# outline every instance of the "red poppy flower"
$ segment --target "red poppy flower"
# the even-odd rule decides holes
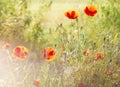
[[[95,60],[98,60],[103,58],[104,57],[103,53],[99,52],[96,54]]]
[[[26,58],[28,55],[28,49],[26,47],[22,46],[16,46],[13,50],[13,56],[21,60],[27,59]]]
[[[72,10],[73,11],[69,11],[65,12],[65,16],[70,19],[76,19],[80,16],[79,15],[76,11]]]
[[[108,74],[106,75],[110,75],[110,77],[113,73],[110,71],[106,73]]]
[[[84,83],[80,83],[79,82],[78,87],[85,87]]]
[[[3,45],[4,50],[5,49],[9,49],[10,48],[10,44],[8,43],[7,43]]]
[[[93,5],[89,5],[85,7],[84,11],[86,15],[91,16],[95,16],[95,15],[97,12],[97,8]]]
[[[39,85],[40,87],[40,81],[38,80],[34,80],[33,84],[38,87]]]
[[[84,56],[88,56],[89,55],[89,51],[84,51],[83,54]]]
[[[44,48],[43,51],[43,58],[46,60],[50,61],[54,59],[56,55],[56,53],[54,49],[52,48]]]

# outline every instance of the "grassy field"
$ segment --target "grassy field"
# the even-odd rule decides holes
[[[120,85],[120,8],[120,0],[0,0],[0,61],[0,87],[119,87]],[[89,7],[92,3],[93,7],[85,11],[86,7]],[[67,14],[71,11],[77,12],[72,14],[72,16],[68,16],[71,14]],[[97,12],[92,12],[95,10]],[[89,12],[91,9],[91,13]]]

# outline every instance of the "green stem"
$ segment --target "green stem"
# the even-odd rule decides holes
[[[11,58],[9,50],[6,50],[8,55],[9,61],[12,61],[12,56]]]

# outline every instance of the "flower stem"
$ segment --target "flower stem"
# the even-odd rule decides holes
[[[9,61],[12,61],[12,58],[10,54],[9,50],[6,50],[8,55]]]

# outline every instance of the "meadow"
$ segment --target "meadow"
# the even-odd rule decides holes
[[[120,8],[120,0],[0,0],[0,87],[120,87]]]

